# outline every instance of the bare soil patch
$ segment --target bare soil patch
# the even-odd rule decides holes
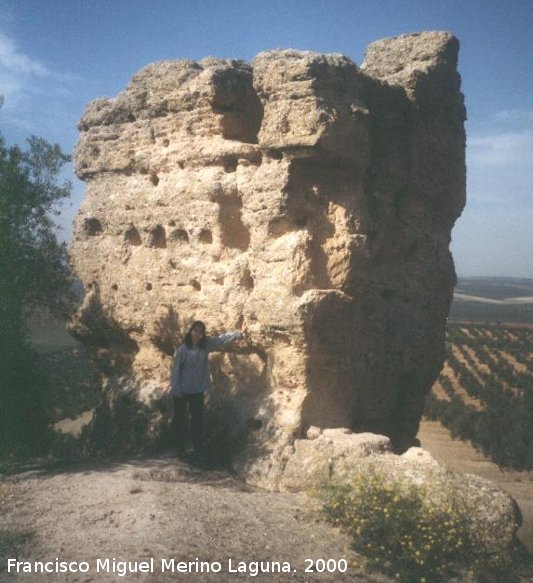
[[[268,561],[289,562],[293,571],[289,573],[258,574],[253,580],[277,583],[388,581],[382,576],[357,578],[353,565],[356,555],[351,549],[349,537],[324,523],[314,521],[309,514],[309,506],[303,495],[270,493],[251,488],[225,471],[198,469],[166,455],[154,458],[60,468],[52,471],[30,470],[3,479],[5,491],[0,511],[4,528],[19,536],[1,558],[5,565],[9,555],[25,561],[50,560],[88,561],[93,568],[87,574],[15,575],[0,571],[0,581],[88,582],[134,581],[167,582],[183,578],[200,582],[233,582],[250,581],[250,573],[228,572],[228,562],[231,558],[235,567],[239,562]],[[106,558],[129,561],[155,560],[155,572],[121,577],[115,573],[95,572],[96,560]],[[223,565],[220,573],[161,573],[160,561],[164,558],[179,561],[218,561]],[[305,572],[306,559],[346,559],[349,565],[347,573]]]

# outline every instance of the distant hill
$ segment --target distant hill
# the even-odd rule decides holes
[[[454,298],[449,317],[450,321],[461,321],[533,324],[533,279],[527,278],[492,277],[460,277],[454,292]]]

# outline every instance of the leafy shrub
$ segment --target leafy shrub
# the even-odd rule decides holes
[[[0,387],[0,457],[13,457],[38,454],[44,450],[47,437],[47,423],[42,413],[49,389],[45,371],[40,370],[35,353],[30,348],[27,340],[26,317],[31,309],[46,306],[56,313],[66,313],[69,308],[69,280],[66,247],[57,241],[54,231],[55,224],[51,215],[57,212],[58,204],[70,194],[71,184],[59,182],[61,168],[70,158],[62,153],[58,145],[52,146],[43,139],[32,137],[28,140],[28,150],[22,151],[18,146],[8,147],[0,133],[0,360],[1,364]]]
[[[0,459],[14,459],[41,455],[46,451],[50,438],[45,411],[46,397],[50,388],[45,372],[41,368],[35,353],[23,338],[13,335],[9,343],[0,342],[0,360],[2,364],[2,372],[0,382]]]
[[[461,496],[453,492],[443,493],[433,481],[420,483],[406,476],[392,476],[376,465],[367,466],[348,480],[332,479],[316,488],[313,494],[319,502],[321,515],[329,522],[346,530],[353,538],[354,549],[362,556],[361,569],[380,571],[397,580],[410,583],[450,581],[457,577],[464,581],[517,581],[515,573],[519,563],[512,549],[505,549],[500,553],[488,548],[481,533],[476,534],[476,529],[466,506],[461,504]]]

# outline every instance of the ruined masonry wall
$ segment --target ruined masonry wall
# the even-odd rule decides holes
[[[232,351],[212,357],[216,388],[209,399],[235,433],[247,439],[236,464],[249,480],[275,489],[297,438],[304,438],[309,427],[330,428],[341,427],[389,435],[398,449],[405,449],[415,438],[426,395],[443,363],[444,329],[456,276],[449,250],[450,232],[465,203],[464,109],[457,66],[458,42],[451,34],[438,32],[407,35],[372,43],[361,68],[344,56],[284,50],[261,53],[250,64],[212,59],[155,63],[138,72],[119,96],[90,103],[80,122],[80,140],[75,153],[76,174],[86,183],[86,198],[77,217],[71,249],[72,265],[88,291],[72,330],[92,352],[104,380],[103,399],[92,428],[91,440],[106,445],[98,432],[111,425],[114,443],[127,448],[161,438],[166,422],[155,395],[167,386],[172,353],[193,320],[203,319],[212,334],[234,329],[246,320],[250,338]],[[118,403],[128,395],[128,415],[119,414]]]

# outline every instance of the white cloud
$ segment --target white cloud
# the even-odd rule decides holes
[[[27,75],[41,77],[49,76],[49,72],[45,66],[37,60],[33,60],[23,53],[19,52],[14,41],[5,34],[0,33],[0,68],[13,74],[18,75]]]
[[[74,92],[83,80],[80,76],[57,71],[40,60],[24,53],[19,47],[15,39],[0,31],[0,94],[5,98],[0,113],[5,135],[20,143],[21,137],[30,134],[45,135],[48,139],[61,141],[61,126],[75,126],[75,118],[71,112],[71,103],[75,98]]]
[[[469,166],[484,167],[526,167],[533,171],[533,130],[525,129],[525,130],[513,132],[505,132],[484,136],[475,136],[468,138],[467,145],[467,161]]]
[[[477,132],[468,136],[467,145],[467,160],[469,167],[485,170],[489,167],[505,169],[512,172],[527,172],[533,180],[533,108],[509,108],[495,112],[492,116],[492,121],[487,120],[484,133]]]
[[[27,99],[29,95],[36,92],[44,79],[51,74],[41,62],[32,59],[18,50],[14,40],[0,32],[0,92],[4,97],[4,111],[8,117],[8,121],[12,121],[16,111]]]
[[[502,109],[486,119],[484,124],[475,131],[468,134],[466,155],[467,165],[467,212],[472,211],[479,212],[483,210],[494,213],[495,218],[502,214],[518,210],[531,214],[533,206],[533,110],[529,108]]]
[[[509,109],[497,112],[496,117],[497,120],[505,123],[512,122],[517,122],[526,123],[533,122],[533,109]]]
[[[525,277],[533,278],[533,256],[530,251],[533,246],[533,231],[531,227],[533,220],[533,207],[518,205],[507,208],[499,208],[496,213],[491,207],[472,207],[467,204],[465,211],[458,221],[452,232],[452,251],[458,275],[482,275]]]

